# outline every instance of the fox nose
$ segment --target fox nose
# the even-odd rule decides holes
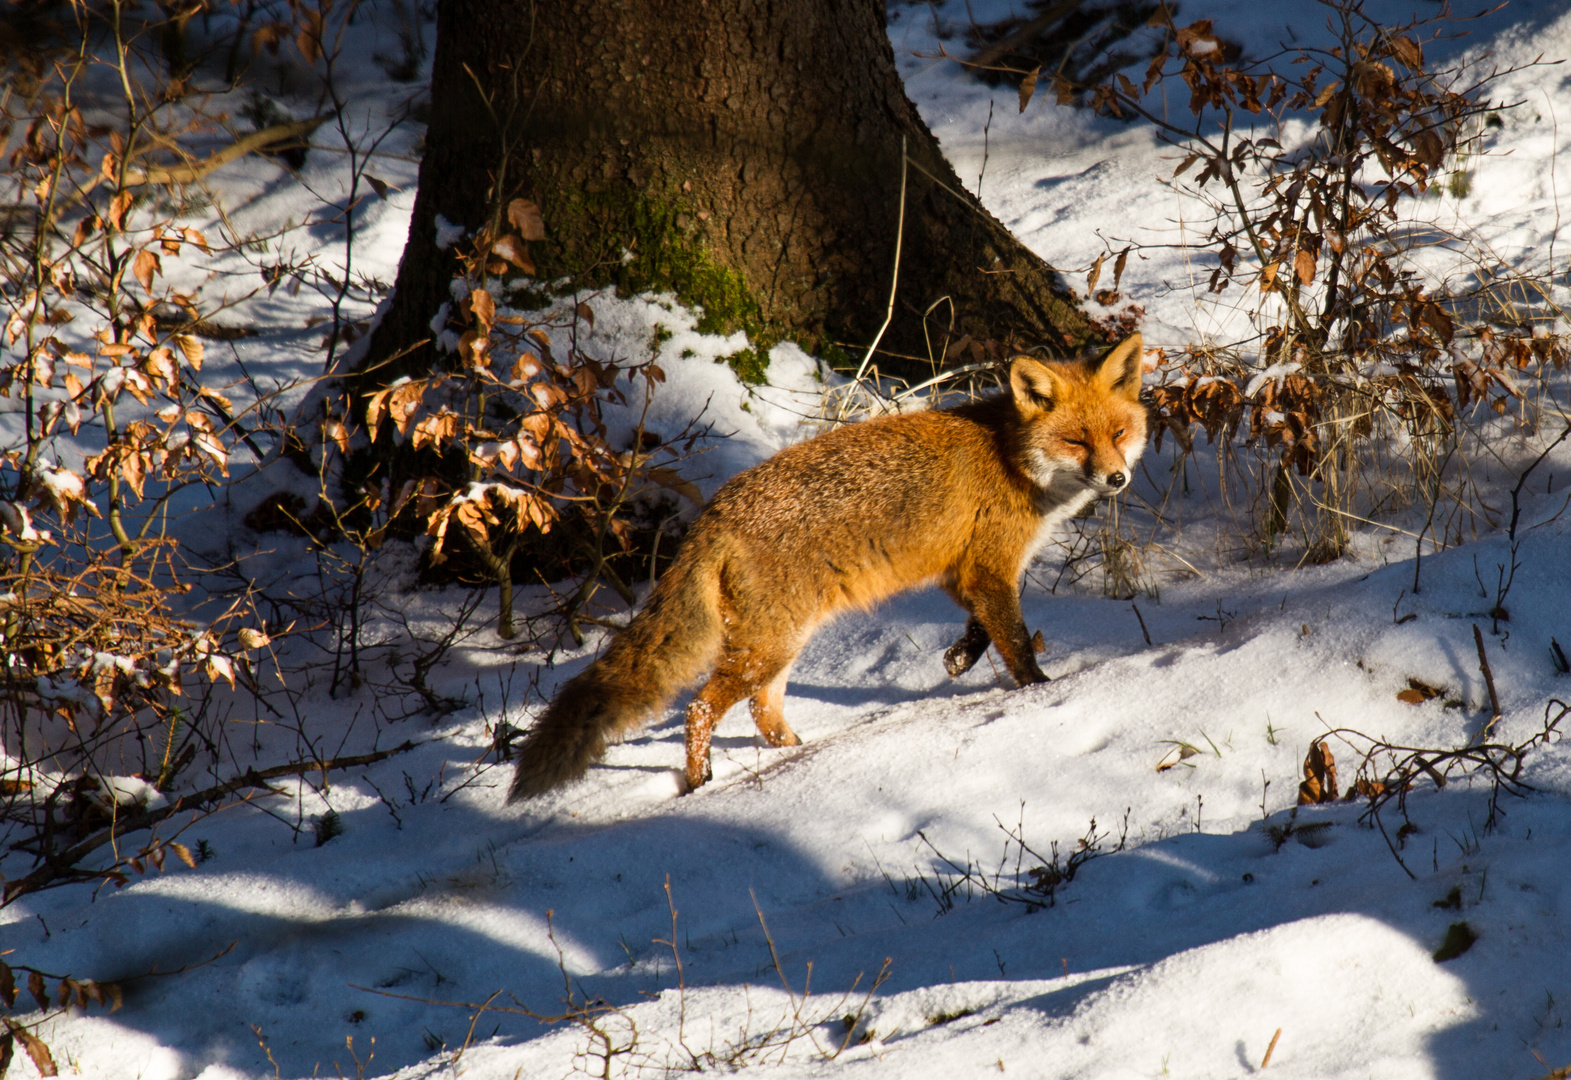
[[[1115,472],[1109,474],[1106,479],[1107,485],[1116,489],[1122,489],[1128,480],[1125,474],[1121,472]]]

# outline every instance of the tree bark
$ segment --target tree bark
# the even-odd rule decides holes
[[[540,206],[548,238],[530,245],[536,281],[558,287],[669,291],[703,311],[702,331],[747,331],[755,366],[775,341],[793,340],[842,364],[855,364],[884,321],[902,218],[903,239],[894,319],[882,339],[878,362],[885,372],[924,373],[941,355],[953,303],[954,341],[964,334],[1062,353],[1102,338],[1047,265],[1017,242],[963,187],[903,89],[884,23],[884,0],[440,0],[428,137],[410,233],[391,306],[363,363],[378,383],[434,366],[430,345],[390,358],[430,333],[456,264],[437,244],[437,218],[475,230],[520,196]],[[902,139],[909,163],[901,215]]]

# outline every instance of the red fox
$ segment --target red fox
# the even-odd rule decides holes
[[[936,583],[970,614],[965,633],[945,654],[946,669],[955,677],[976,662],[991,641],[1019,686],[1047,680],[1037,664],[1017,597],[1021,575],[1054,523],[1125,487],[1145,441],[1146,413],[1140,401],[1143,343],[1136,333],[1099,359],[1045,362],[1021,355],[1009,364],[1009,393],[955,408],[878,418],[836,429],[789,448],[726,482],[696,520],[674,561],[641,610],[594,662],[563,685],[523,742],[508,801],[527,799],[582,776],[613,739],[629,734],[687,685],[710,675],[686,711],[686,785],[692,791],[711,778],[710,741],[717,722],[742,698],[751,698],[752,717],[769,746],[800,745],[781,713],[789,668],[820,623],[848,607],[867,609],[896,592]]]

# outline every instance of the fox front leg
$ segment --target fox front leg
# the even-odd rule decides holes
[[[982,566],[962,576],[955,590],[956,597],[982,627],[1000,654],[1018,686],[1050,681],[1037,663],[1034,650],[1024,623],[1015,586],[1010,580]]]
[[[991,643],[991,639],[987,631],[974,615],[967,620],[963,634],[944,652],[944,662],[945,670],[951,678],[957,678],[969,671],[983,655]]]

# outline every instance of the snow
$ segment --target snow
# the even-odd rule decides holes
[[[1571,515],[1564,514],[1571,453],[1564,445],[1523,486],[1517,547],[1494,525],[1415,564],[1413,536],[1367,527],[1346,559],[1302,569],[1237,554],[1203,476],[1148,556],[1147,589],[1132,601],[1103,597],[1095,572],[1075,583],[1062,547],[1046,551],[1029,574],[1022,607],[1049,644],[1046,684],[1015,691],[990,658],[952,682],[940,662],[964,617],[942,593],[918,592],[822,628],[794,666],[785,709],[803,747],[767,749],[739,709],[718,728],[712,783],[680,798],[681,703],[609,753],[584,781],[519,808],[504,805],[509,769],[489,750],[499,722],[519,727],[604,643],[512,646],[485,632],[461,644],[431,683],[466,705],[440,720],[404,719],[377,736],[415,749],[360,769],[273,779],[274,793],[180,824],[198,865],[171,860],[122,887],[75,885],[28,895],[0,910],[0,950],[9,964],[124,985],[124,1008],[13,1013],[83,1077],[222,1080],[329,1075],[506,1078],[598,1073],[597,1047],[617,1047],[610,1073],[653,1076],[698,1065],[783,1076],[1240,1077],[1264,1069],[1286,1078],[1541,1076],[1571,1060],[1571,754],[1558,740],[1526,759],[1527,798],[1505,798],[1492,831],[1487,782],[1461,779],[1409,793],[1410,835],[1392,804],[1377,830],[1359,821],[1362,803],[1293,807],[1307,747],[1326,738],[1349,785],[1369,740],[1327,733],[1348,728],[1397,745],[1453,747],[1477,737],[1489,715],[1473,634],[1481,629],[1500,699],[1499,741],[1525,742],[1571,691],[1549,654],[1551,638],[1571,646]],[[1151,133],[1037,102],[1016,118],[1013,88],[991,90],[932,60],[934,25],[964,26],[966,3],[892,7],[891,36],[910,90],[968,183],[981,172],[983,120],[997,97],[981,194],[997,215],[1046,258],[1085,267],[1110,243],[1181,235],[1188,211],[1165,177],[1174,163]],[[595,331],[579,345],[601,358],[655,359],[668,376],[658,395],[607,411],[614,432],[706,430],[684,471],[707,497],[725,478],[827,424],[829,375],[793,344],[771,350],[768,386],[744,387],[721,360],[747,341],[705,334],[671,297],[562,299],[594,308]],[[1504,96],[1533,103],[1507,113],[1464,198],[1437,197],[1436,212],[1467,219],[1505,260],[1547,259],[1558,229],[1557,116],[1571,100],[1556,68],[1513,75]],[[1245,336],[1246,313],[1203,297],[1207,273],[1176,248],[1132,258],[1123,280],[1152,346]],[[208,370],[250,371],[260,388],[321,374],[317,295],[280,288],[238,306],[262,336],[209,349]],[[1094,818],[1104,851],[1038,911],[962,888],[940,904],[951,861],[1014,881],[1005,830],[1066,858]],[[313,151],[301,178],[256,161],[219,179],[248,228],[305,221],[342,163]],[[376,172],[395,188],[358,218],[356,265],[391,282],[406,231],[414,183],[413,134],[393,139]],[[1514,5],[1477,28],[1503,61],[1571,53],[1571,18],[1547,3]],[[269,553],[277,580],[311,576],[303,541],[246,535],[237,522],[275,473],[238,484],[229,520],[237,540]],[[1184,8],[1253,43],[1275,41],[1285,6],[1216,0]],[[316,690],[302,704],[325,748],[365,736],[362,700]],[[395,564],[387,599],[411,619],[450,626],[459,595],[411,588]],[[133,776],[106,777],[105,804],[155,806],[172,796]],[[350,69],[358,99],[383,106],[392,92],[366,45]],[[287,241],[330,261],[343,253],[331,230],[308,228]],[[1451,924],[1466,921],[1479,938],[1455,960],[1433,959]],[[1172,446],[1147,453],[1139,490],[1156,500]],[[1485,462],[1493,505],[1509,508],[1514,472]],[[1501,443],[1503,460],[1530,460],[1539,447],[1520,432]],[[1397,700],[1412,678],[1444,690],[1418,706]],[[545,605],[543,588],[519,586],[521,611]],[[29,864],[11,852],[0,866],[14,880]],[[1503,601],[1497,581],[1514,561],[1521,565]],[[1369,5],[1381,18],[1412,9],[1393,1]],[[317,844],[330,811],[343,833]],[[1461,271],[1435,254],[1435,276]],[[1004,8],[971,0],[979,19]]]
[[[450,222],[439,213],[436,218],[436,245],[441,250],[447,250],[464,237],[467,230],[464,226]]]

